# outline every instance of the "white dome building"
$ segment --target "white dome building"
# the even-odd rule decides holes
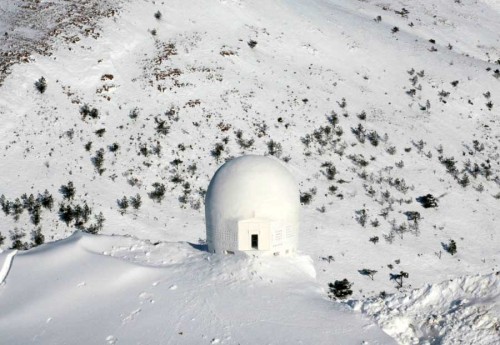
[[[299,193],[296,182],[288,170],[277,159],[261,156],[250,155],[237,158],[227,162],[217,170],[209,185],[205,200],[206,227],[208,250],[213,253],[233,253],[237,251],[243,251],[255,254],[266,253],[277,255],[284,255],[294,253],[298,246],[299,212],[300,208]]]

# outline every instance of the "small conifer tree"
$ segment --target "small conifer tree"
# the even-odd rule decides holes
[[[135,198],[134,196],[130,197],[130,203],[135,210],[139,209],[142,204],[141,196],[138,194],[136,194]]]
[[[452,238],[449,243],[445,246],[445,249],[449,254],[454,255],[457,253],[457,247],[456,243]]]
[[[40,79],[35,82],[35,87],[42,95],[46,90],[47,86],[46,79],[43,77],[40,78]]]
[[[344,278],[343,280],[337,280],[333,283],[328,283],[329,289],[329,297],[333,299],[344,299],[353,294],[351,289],[352,285],[353,284]]]

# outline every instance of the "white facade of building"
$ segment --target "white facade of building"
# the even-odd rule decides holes
[[[285,255],[294,253],[297,248],[298,240],[300,203],[297,185],[292,175],[277,159],[262,156],[248,155],[231,160],[219,168],[210,182],[205,201],[207,241],[209,251],[217,253],[232,253],[240,251],[256,254],[264,254]]]

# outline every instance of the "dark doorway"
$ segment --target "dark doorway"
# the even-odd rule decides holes
[[[256,234],[252,234],[251,237],[251,245],[252,249],[258,249],[258,235]]]

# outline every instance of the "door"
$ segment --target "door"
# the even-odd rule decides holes
[[[243,251],[266,251],[271,249],[271,222],[266,219],[252,218],[238,221],[238,250]]]
[[[251,245],[252,249],[258,250],[258,234],[252,234],[251,237]]]

